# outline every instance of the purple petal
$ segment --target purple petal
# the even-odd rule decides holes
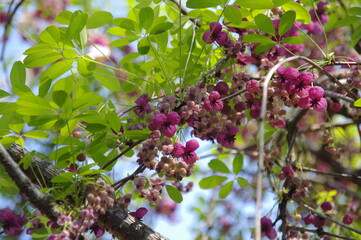
[[[185,147],[185,151],[192,151],[192,152],[198,149],[199,148],[199,144],[197,140],[193,139],[187,142]]]
[[[172,125],[175,125],[180,123],[180,118],[179,114],[175,112],[170,112],[172,113],[169,113],[167,117],[167,121],[170,121]]]
[[[182,157],[184,161],[188,164],[192,164],[196,162],[197,158],[197,156],[195,152],[189,152],[188,154]]]
[[[324,92],[323,88],[319,87],[320,86],[316,86],[309,89],[309,96],[312,100],[316,99],[320,99],[324,96]]]
[[[300,99],[298,103],[299,107],[302,109],[306,109],[310,108],[311,104],[311,99],[308,97],[304,97]]]
[[[174,157],[179,158],[183,156],[185,152],[185,147],[181,144],[176,142],[174,145],[173,151],[172,151],[171,155]]]
[[[156,114],[153,118],[152,122],[152,126],[156,129],[160,129],[159,128],[162,124],[164,122],[167,120],[167,116],[164,114]]]
[[[173,137],[176,131],[176,126],[174,125],[170,125],[166,127],[162,127],[161,130],[165,136],[169,137]]]
[[[210,44],[214,42],[216,40],[212,38],[211,31],[210,32],[209,30],[205,32],[202,37],[202,40],[208,44]]]
[[[214,32],[213,33],[213,34],[217,34],[221,32],[222,30],[222,25],[216,22],[212,22],[211,24],[210,22],[210,31]]]
[[[318,103],[313,106],[313,108],[315,111],[322,112],[326,110],[327,108],[327,102],[325,98],[321,98],[318,102]]]
[[[229,41],[229,37],[227,33],[225,32],[221,32],[217,35],[216,42],[221,46],[225,46]]]

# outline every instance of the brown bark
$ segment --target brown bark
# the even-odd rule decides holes
[[[50,163],[36,156],[33,157],[31,164],[28,170],[22,171],[17,163],[28,152],[23,148],[15,143],[5,151],[1,151],[2,144],[0,147],[0,163],[3,165],[22,192],[24,192],[29,198],[30,202],[47,216],[50,218],[55,216],[50,213],[45,212],[46,208],[52,209],[49,206],[54,206],[51,198],[42,196],[41,201],[34,201],[32,194],[28,195],[28,189],[31,185],[31,189],[35,188],[37,190],[33,182],[39,181],[48,187],[52,185],[51,180],[54,176],[58,175],[63,172]],[[156,232],[149,227],[130,215],[127,210],[119,206],[115,205],[112,209],[108,210],[105,215],[100,216],[98,219],[98,224],[115,237],[122,240],[164,240],[168,239]],[[23,187],[25,181],[29,186],[24,186]],[[18,182],[18,176],[22,177]],[[9,164],[12,160],[13,164]]]

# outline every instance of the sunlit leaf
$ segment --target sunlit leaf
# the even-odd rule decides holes
[[[208,189],[213,188],[221,184],[226,180],[229,178],[223,176],[219,176],[215,175],[216,176],[212,176],[201,179],[199,183],[200,187],[204,189]]]
[[[178,189],[171,185],[166,185],[166,187],[165,185],[167,192],[169,196],[173,201],[177,203],[181,203],[183,201],[183,197],[179,190]]]
[[[223,199],[225,198],[232,192],[234,181],[231,181],[222,186],[219,192],[219,197]]]

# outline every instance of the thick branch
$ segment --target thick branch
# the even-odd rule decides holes
[[[55,222],[57,220],[59,212],[56,207],[54,201],[47,196],[40,192],[36,186],[25,174],[20,168],[19,166],[12,158],[0,142],[0,162],[3,166],[6,171],[19,188],[21,192],[27,195],[31,204],[32,204],[36,207],[44,214],[50,219]]]
[[[105,215],[101,215],[98,219],[98,224],[118,239],[125,240],[166,240],[166,238],[153,230],[129,214],[127,210],[116,205],[112,209],[108,210]],[[37,176],[42,176],[45,182],[49,185],[51,184],[51,179],[62,172],[53,165],[38,157],[33,157],[31,164],[32,170],[25,171],[31,179],[37,179]],[[14,144],[8,148],[9,155],[6,151],[4,153],[0,147],[0,161],[4,166],[3,159],[11,158],[9,154],[13,157],[15,161],[19,161],[26,152],[21,146]],[[9,165],[9,169],[16,169],[22,173],[26,177],[17,164],[13,161],[14,165]],[[49,206],[50,199],[46,199],[43,206]],[[14,172],[15,175],[9,174],[14,180],[18,177],[14,176],[21,173]],[[27,185],[34,185],[27,177],[28,180]],[[24,190],[20,188],[23,193],[28,186],[24,186]],[[40,206],[33,204],[37,207],[41,210]]]

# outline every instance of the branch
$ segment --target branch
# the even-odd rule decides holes
[[[186,16],[187,14],[188,16],[188,10],[186,9],[182,6],[181,5],[177,0],[169,0],[172,2],[176,4],[180,10],[182,14]],[[190,18],[188,19],[193,22],[198,28],[202,26],[201,25],[196,19]]]
[[[98,224],[118,239],[125,240],[168,240],[166,238],[130,215],[127,210],[115,204],[112,209],[108,210],[105,215],[101,215],[98,219]],[[34,171],[27,171],[27,173],[31,179],[36,179],[37,174],[41,173],[46,183],[51,184],[51,179],[61,173],[63,172],[39,157],[34,157],[32,160],[31,165]],[[13,156],[15,161],[19,161],[27,152],[20,145],[14,144],[8,148],[8,153]],[[2,164],[4,150],[0,149],[0,161]],[[15,163],[9,167],[20,170],[19,166]],[[9,175],[15,180],[16,176]],[[30,180],[27,185],[33,184]],[[37,206],[41,211],[41,206]],[[16,175],[21,174],[16,172]],[[6,150],[4,154],[7,154]]]
[[[299,231],[303,233],[304,232],[311,232],[316,233],[320,235],[325,235],[335,237],[340,239],[353,240],[355,239],[353,238],[346,237],[331,233],[322,231],[321,233],[320,230],[316,229],[309,229],[297,226],[292,226],[288,225],[287,228],[287,230],[294,230]]]
[[[324,214],[318,212],[314,209],[306,204],[302,203],[300,203],[301,205],[311,212],[319,216],[336,224],[342,227],[359,234],[361,235],[361,231],[353,228],[334,219]]]

